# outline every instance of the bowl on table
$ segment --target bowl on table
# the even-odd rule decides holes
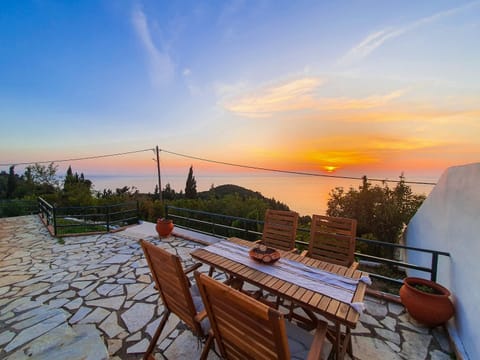
[[[261,245],[257,245],[250,249],[249,254],[250,257],[254,260],[263,263],[268,264],[272,264],[278,260],[281,256],[279,251],[273,248],[268,247],[260,244]]]

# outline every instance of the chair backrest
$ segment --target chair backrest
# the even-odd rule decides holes
[[[354,258],[356,231],[357,221],[354,219],[317,215],[313,215],[310,232],[310,241],[309,245],[308,256],[317,259],[349,267],[354,263]]]
[[[290,352],[287,337],[284,317],[279,311],[264,304],[199,272],[195,272],[196,281],[203,299],[217,345],[222,357],[226,359],[290,359]]]
[[[264,226],[262,236],[262,243],[268,246],[287,251],[295,249],[295,242],[298,223],[298,213],[291,211],[274,210],[268,209],[266,212]]]
[[[178,316],[183,321],[187,324],[194,333],[201,335],[202,331],[199,321],[195,319],[197,312],[190,291],[190,285],[188,279],[183,270],[180,258],[176,255],[170,253],[163,249],[144,240],[139,240],[145,254],[152,276],[160,293],[165,308]]]

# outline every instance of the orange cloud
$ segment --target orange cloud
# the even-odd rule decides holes
[[[317,78],[304,78],[261,89],[254,93],[232,99],[223,105],[228,111],[250,117],[267,117],[272,115],[272,113],[304,109],[312,106],[312,94],[322,83],[321,79]]]
[[[434,122],[438,124],[442,122],[450,122],[454,119],[473,125],[479,124],[477,120],[480,116],[480,110],[477,109],[465,110],[445,109],[425,107],[425,105],[406,104],[401,107],[397,106],[382,110],[373,110],[369,111],[344,114],[338,114],[335,120],[342,120],[350,122],[381,123],[410,121],[415,123]],[[408,107],[410,109],[404,109]],[[471,120],[475,120],[473,123]]]
[[[381,107],[402,96],[405,92],[405,90],[396,90],[396,91],[383,95],[374,95],[363,98],[358,99],[350,98],[323,98],[316,101],[314,109],[323,111],[324,110],[353,110],[370,109],[374,108]]]
[[[229,111],[243,116],[255,118],[262,118],[269,117],[276,113],[305,110],[316,111],[349,110],[356,110],[369,109],[381,107],[402,96],[406,90],[398,90],[382,95],[373,95],[362,98],[348,98],[344,97],[330,98],[321,98],[315,97],[315,92],[323,82],[318,78],[302,78],[279,85],[263,88],[251,94],[241,96],[237,96],[223,103],[224,108]]]

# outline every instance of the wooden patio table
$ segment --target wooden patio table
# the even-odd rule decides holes
[[[276,277],[262,271],[248,266],[248,262],[243,263],[229,259],[224,256],[208,251],[208,247],[195,249],[190,255],[195,259],[227,273],[232,276],[254,285],[270,293],[292,302],[306,310],[323,316],[335,324],[333,331],[329,335],[329,339],[332,341],[336,359],[343,359],[347,350],[353,358],[351,340],[351,329],[355,327],[359,319],[360,315],[350,304],[342,302],[320,292],[316,292],[293,283]],[[357,270],[352,270],[346,267],[310,258],[293,253],[280,250],[281,257],[335,274],[355,279],[359,279],[367,274]],[[361,281],[357,282],[351,302],[363,302],[367,285]],[[229,238],[228,240],[236,244],[245,246],[249,248],[255,246],[253,242],[237,238]],[[342,332],[342,326],[346,328]],[[272,265],[261,265],[267,267]]]

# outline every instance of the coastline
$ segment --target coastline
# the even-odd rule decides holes
[[[282,174],[256,175],[237,174],[233,175],[213,175],[207,176],[195,175],[197,183],[197,191],[207,191],[213,186],[231,184],[238,185],[253,191],[257,191],[267,198],[272,198],[285,204],[302,216],[316,214],[325,214],[330,191],[337,187],[343,187],[347,192],[350,187],[357,188],[361,185],[361,180],[330,178],[324,178]],[[155,175],[90,175],[86,177],[92,181],[94,190],[99,191],[109,189],[114,190],[126,186],[137,189],[140,193],[154,193],[159,178]],[[167,183],[177,192],[185,190],[186,175],[176,175],[174,176],[162,176],[162,189]],[[429,185],[421,185],[411,184],[413,192],[428,195],[434,186]],[[394,186],[393,182],[388,186]]]

